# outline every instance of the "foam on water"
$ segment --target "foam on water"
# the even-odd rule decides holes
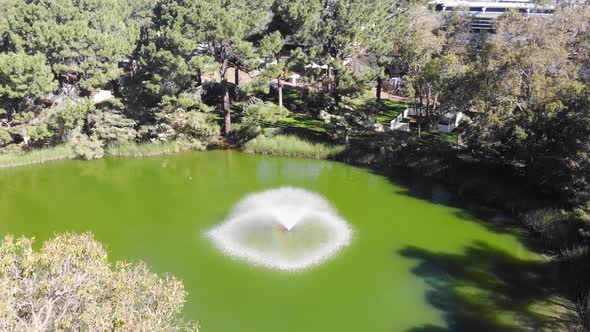
[[[223,222],[207,233],[217,248],[227,255],[246,260],[254,264],[282,270],[301,270],[324,262],[350,243],[352,236],[352,230],[348,223],[339,216],[337,212],[325,198],[318,194],[300,188],[284,187],[247,195],[239,201]]]

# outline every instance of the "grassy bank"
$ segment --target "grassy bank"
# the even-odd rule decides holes
[[[70,146],[62,145],[53,147],[35,150],[21,154],[0,154],[0,168],[4,168],[24,166],[44,163],[52,161],[68,159],[72,159],[76,157],[76,155]]]
[[[57,146],[34,150],[24,153],[18,154],[14,153],[0,154],[0,169],[40,164],[52,161],[74,159],[78,157],[71,145],[61,145]],[[130,143],[107,147],[105,155],[117,157],[145,157],[171,154],[192,149],[189,145],[172,142],[164,142],[162,143],[146,143],[140,144]]]
[[[308,158],[321,159],[326,159],[339,153],[345,150],[345,146],[341,145],[331,145],[320,143],[313,143],[295,136],[279,135],[280,136],[268,137],[259,137],[245,144],[243,151],[247,153],[252,153],[275,156]]]
[[[111,146],[106,149],[106,153],[108,156],[121,157],[146,157],[171,154],[191,149],[190,147],[176,142],[159,142],[157,143],[148,143],[138,144],[130,143]]]

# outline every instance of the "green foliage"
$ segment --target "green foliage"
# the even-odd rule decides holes
[[[547,191],[564,198],[573,207],[588,208],[590,184],[588,177],[590,171],[589,148],[590,123],[586,120],[590,111],[590,101],[588,97],[588,85],[584,81],[584,62],[570,54],[578,52],[571,48],[579,36],[570,33],[569,24],[555,24],[564,18],[558,13],[556,17],[548,20],[537,18],[526,19],[518,13],[508,12],[497,21],[497,34],[480,44],[476,50],[477,54],[460,81],[453,82],[464,101],[451,100],[450,104],[469,107],[473,111],[470,122],[465,126],[463,137],[465,142],[478,157],[496,162],[518,160],[526,166],[526,175]]]
[[[160,119],[164,124],[169,126],[169,130],[161,132],[161,136],[163,139],[170,138],[177,140],[194,143],[196,148],[201,149],[205,149],[208,143],[212,142],[215,137],[219,135],[220,129],[210,114],[196,111],[184,111],[178,110],[171,113],[165,113],[160,115]]]
[[[294,8],[288,8],[289,5],[280,2],[279,10],[282,20],[292,20],[293,28],[297,27],[295,34],[296,38],[304,41],[308,41],[310,46],[306,49],[300,48],[292,53],[292,68],[313,80],[322,81],[324,89],[329,91],[336,96],[360,92],[373,77],[380,71],[364,63],[359,58],[367,54],[367,49],[371,47],[374,35],[379,33],[374,30],[384,28],[394,2],[382,0],[365,1],[361,0],[314,0],[312,1],[295,1]],[[312,63],[328,66],[328,70],[310,67]]]
[[[5,127],[0,127],[0,147],[10,144],[13,140],[9,129]]]
[[[394,42],[394,51],[399,57],[398,64],[405,70],[412,71],[424,63],[435,54],[441,51],[442,39],[433,32],[437,26],[436,18],[433,13],[423,6],[416,4],[397,14],[392,23],[394,29],[391,37]]]
[[[25,128],[26,135],[30,138],[31,141],[36,142],[42,142],[48,138],[52,136],[52,134],[45,123],[39,123],[32,125]]]
[[[0,10],[3,14],[5,14],[0,17],[0,41],[2,41],[5,37],[5,35],[8,30],[8,26],[7,17],[9,17],[14,14],[13,13],[14,7],[14,1],[16,0],[6,0],[1,2],[0,3]]]
[[[160,98],[164,96],[172,96],[181,92],[191,87],[193,80],[194,69],[180,56],[175,55],[167,49],[158,49],[155,44],[150,44],[142,48],[141,53],[141,63],[144,69],[144,74],[150,78],[145,85],[146,92]]]
[[[191,0],[189,1],[163,1],[158,4],[157,16],[154,20],[158,30],[151,38],[145,52],[144,63],[154,63],[145,59],[151,57],[170,64],[162,68],[172,68],[174,75],[160,74],[159,66],[151,66],[152,70],[149,74],[151,81],[147,87],[156,92],[161,91],[162,82],[173,81],[178,77],[185,78],[179,82],[187,83],[186,78],[195,74],[199,80],[201,74],[213,68],[217,69],[217,80],[221,81],[222,88],[218,97],[224,100],[223,105],[225,120],[225,134],[231,132],[231,121],[229,105],[229,88],[226,76],[229,68],[255,68],[259,62],[253,43],[246,39],[261,32],[269,22],[270,0],[239,0],[229,1],[215,0],[209,1]]]
[[[108,110],[101,110],[92,115],[94,120],[92,132],[98,139],[106,144],[111,144],[115,142],[121,142],[132,141],[139,135],[135,129],[136,122],[134,120],[127,118],[120,112]]]
[[[341,152],[346,148],[341,145],[329,145],[321,143],[313,143],[299,138],[295,136],[280,135],[272,137],[260,136],[246,143],[243,149],[244,152],[276,156],[293,157],[321,159],[326,159],[336,155]]]
[[[253,139],[262,133],[263,126],[271,126],[284,119],[289,115],[288,110],[283,107],[277,105],[270,102],[263,102],[257,99],[252,99],[242,107],[242,113],[241,122],[235,126],[234,131],[231,136],[232,139],[236,144],[241,145]]]
[[[196,325],[183,323],[179,317],[186,293],[181,282],[171,276],[160,277],[150,272],[145,263],[133,264],[118,261],[113,268],[107,258],[106,250],[90,233],[80,235],[63,234],[45,242],[39,251],[33,250],[32,239],[23,237],[16,240],[8,234],[0,243],[0,324],[0,330],[7,331],[35,330],[39,331],[58,330],[83,330],[102,331],[106,330],[143,331],[169,330],[174,331],[185,329],[198,330]]]
[[[250,101],[242,108],[242,122],[252,122],[269,124],[273,124],[286,118],[289,114],[288,110],[282,107],[270,102]]]
[[[341,140],[348,142],[350,135],[358,135],[366,132],[373,127],[374,122],[374,118],[381,106],[372,98],[355,98],[343,97],[341,102],[333,104],[326,110],[321,110],[320,117],[324,122],[326,131],[332,138]]]
[[[280,53],[286,43],[279,31],[276,31],[263,37],[260,42],[259,53],[268,60],[272,60],[266,66],[266,68],[260,72],[254,82],[254,88],[253,90],[265,93],[269,93],[269,82],[275,79],[285,80],[288,69],[288,61],[290,60],[281,57]],[[279,101],[280,106],[282,106],[282,91],[280,91],[281,97]],[[276,87],[282,90],[282,84]],[[247,90],[250,87],[246,87]]]
[[[163,141],[178,140],[192,145],[196,149],[204,149],[218,137],[220,133],[220,129],[216,121],[209,108],[200,102],[200,96],[193,94],[182,94],[177,97],[166,97],[161,105],[162,109],[156,116],[160,124],[157,128],[158,139]]]
[[[271,57],[276,57],[280,52],[283,48],[285,42],[284,41],[280,32],[276,31],[270,34],[269,34],[262,39],[260,43],[260,52],[262,56]]]
[[[263,128],[260,124],[251,122],[242,122],[235,124],[230,136],[231,141],[239,146],[243,146],[243,145],[259,136],[262,132]]]
[[[91,120],[91,133],[106,145],[109,145],[117,143],[133,141],[137,138],[138,134],[135,128],[137,124],[136,121],[125,116],[123,106],[118,104],[117,102],[110,102],[90,114]]]
[[[312,33],[319,23],[321,18],[319,14],[321,12],[323,3],[320,1],[296,0],[276,0],[273,7],[275,16],[273,26],[276,26],[283,35],[290,36],[295,41],[303,45],[311,43],[313,37]]]
[[[13,8],[14,12],[8,19],[8,39],[6,44],[12,48],[30,55],[41,53],[45,55],[48,64],[63,82],[79,84],[81,88],[92,91],[119,77],[121,73],[117,63],[133,52],[136,40],[139,35],[139,25],[132,17],[134,7],[124,1],[114,0],[33,0],[31,1],[16,1]]]
[[[78,132],[73,135],[71,142],[72,147],[74,152],[78,158],[86,160],[99,159],[104,156],[104,152],[102,144],[96,136],[89,137],[86,135]]]
[[[30,98],[34,98],[42,96],[53,91],[57,86],[50,69],[46,64],[46,59],[44,55],[38,53],[33,55],[28,55],[24,53],[0,53],[0,98],[15,99]]]
[[[77,103],[71,102],[67,102],[53,110],[48,120],[48,125],[55,138],[58,143],[65,143],[70,141],[75,133],[80,132],[85,123],[87,114],[95,110],[94,104],[87,100],[83,100]]]

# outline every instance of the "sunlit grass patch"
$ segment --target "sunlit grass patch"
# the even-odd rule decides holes
[[[385,125],[389,125],[390,121],[392,120],[404,111],[408,106],[407,104],[401,102],[389,100],[382,100],[381,102],[382,108],[378,115],[377,113],[376,120],[377,122]]]
[[[156,143],[147,143],[139,144],[131,143],[119,144],[108,147],[106,150],[107,155],[118,157],[145,157],[162,155],[171,154],[190,149],[190,147],[176,142],[158,142]]]
[[[321,159],[325,159],[335,155],[341,152],[346,148],[342,145],[331,145],[323,143],[313,143],[295,136],[279,135],[280,136],[269,137],[261,136],[245,144],[243,151],[247,153],[253,153],[266,155],[290,157],[295,157]]]
[[[304,129],[322,133],[325,132],[324,125],[322,121],[311,116],[302,114],[292,113],[287,117],[276,124],[281,127],[287,127]]]
[[[61,145],[53,147],[34,150],[20,154],[9,153],[7,154],[0,154],[0,168],[17,167],[44,163],[52,161],[68,159],[72,159],[76,157],[76,155],[70,146]]]

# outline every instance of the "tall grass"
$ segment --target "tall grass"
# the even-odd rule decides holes
[[[569,217],[565,211],[549,208],[544,208],[531,211],[525,214],[522,218],[524,225],[534,230],[550,245],[557,247],[561,247],[567,245],[571,242],[573,233],[575,232],[574,227],[575,225],[568,221]]]
[[[58,160],[73,159],[81,157],[70,144],[57,146],[34,150],[24,153],[12,153],[0,154],[0,169],[4,168],[24,166],[44,163]],[[106,154],[110,156],[123,157],[144,157],[171,154],[195,148],[195,146],[173,142],[163,142],[159,143],[152,143],[136,144],[130,143],[117,145],[106,148]]]
[[[342,145],[331,145],[320,143],[314,143],[307,141],[295,136],[283,135],[277,135],[279,136],[269,137],[261,136],[245,144],[242,150],[247,153],[251,153],[276,156],[326,159],[343,151],[345,147]]]
[[[21,154],[8,153],[6,154],[0,154],[0,168],[5,168],[23,166],[45,163],[45,162],[68,159],[72,159],[76,157],[76,155],[71,146],[62,145],[53,147],[35,150]]]
[[[110,156],[121,157],[146,157],[170,154],[176,153],[182,151],[189,150],[190,146],[173,142],[160,142],[156,143],[146,143],[140,144],[128,143],[111,146],[106,149],[106,154]]]

